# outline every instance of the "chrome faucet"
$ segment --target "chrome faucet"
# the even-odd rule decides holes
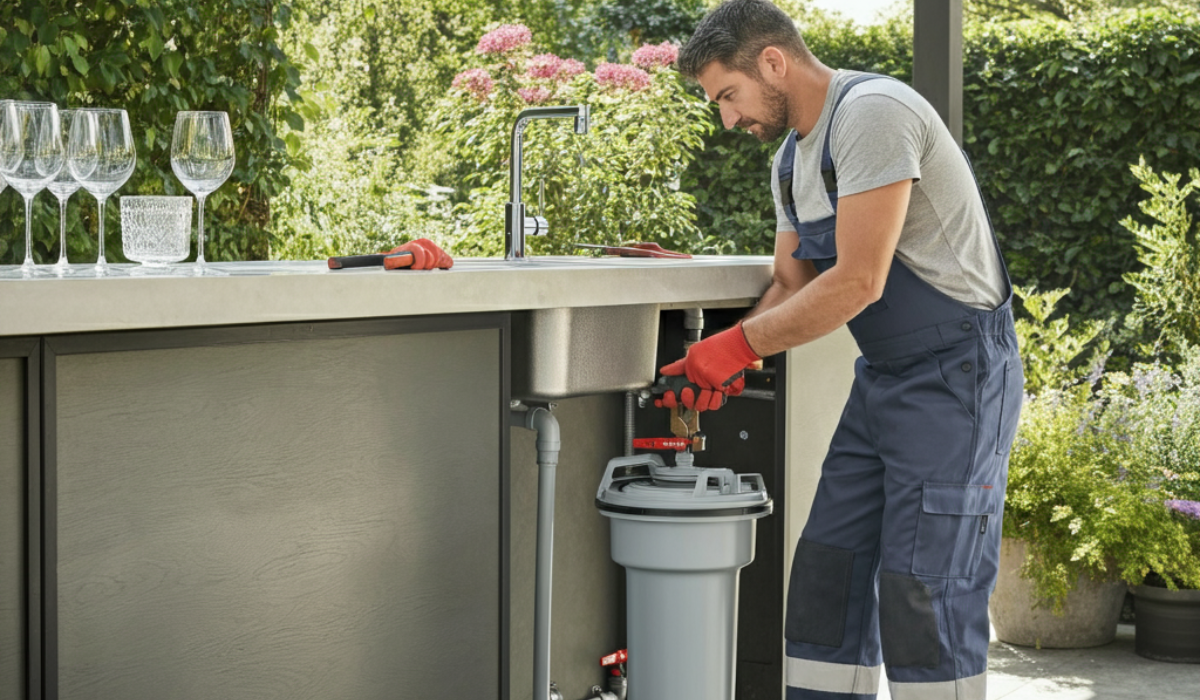
[[[522,137],[524,131],[530,120],[535,119],[573,117],[575,134],[586,134],[589,127],[589,105],[541,107],[525,109],[519,113],[512,134],[510,166],[510,199],[505,205],[505,260],[525,260],[525,235],[544,235],[548,232],[546,220],[540,216],[525,217],[525,206],[521,199]]]

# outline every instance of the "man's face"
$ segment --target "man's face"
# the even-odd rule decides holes
[[[763,142],[771,142],[778,138],[789,128],[790,118],[787,97],[783,92],[761,80],[739,71],[731,71],[715,61],[706,66],[696,78],[710,99],[718,104],[724,126],[729,129],[739,127],[747,131]]]

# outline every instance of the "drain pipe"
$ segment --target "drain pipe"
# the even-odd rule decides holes
[[[702,331],[705,327],[703,309],[699,307],[685,309],[685,322],[684,324],[687,336],[684,345],[685,352],[693,345],[701,340]]]
[[[530,405],[527,410],[512,410],[511,425],[535,431],[537,435],[536,444],[539,473],[538,490],[534,630],[534,700],[555,700],[555,695],[562,699],[550,682],[551,598],[552,576],[555,480],[561,442],[559,424],[551,412],[552,404],[546,406]]]

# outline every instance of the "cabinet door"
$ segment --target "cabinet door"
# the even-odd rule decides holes
[[[23,499],[26,458],[26,426],[25,413],[26,391],[26,360],[18,358],[0,357],[0,698],[20,698],[24,695],[23,674],[25,659],[23,651],[23,614],[24,602],[22,581],[25,573],[23,539],[25,534]]]
[[[491,329],[66,355],[56,359],[58,667],[59,697],[133,700],[240,698],[318,699],[497,698],[500,679],[501,329]]]

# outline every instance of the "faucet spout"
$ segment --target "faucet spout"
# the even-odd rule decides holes
[[[519,113],[512,132],[510,167],[510,198],[505,207],[505,260],[525,260],[525,238],[527,231],[535,236],[546,233],[545,221],[537,217],[525,217],[525,204],[521,200],[522,147],[523,132],[531,120],[550,118],[573,118],[575,134],[586,134],[590,125],[590,111],[588,105],[536,107],[523,110]]]

